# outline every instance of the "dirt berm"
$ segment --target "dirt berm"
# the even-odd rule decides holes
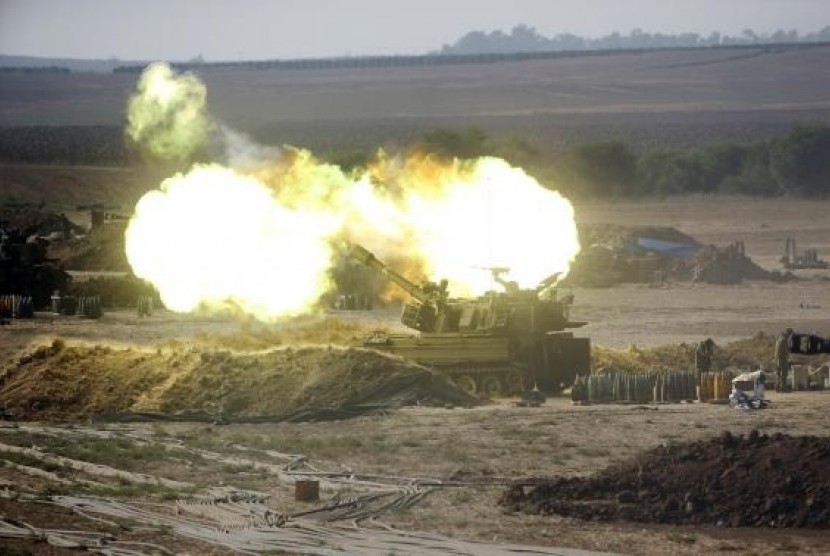
[[[518,484],[505,493],[500,503],[517,511],[568,516],[589,520],[624,520],[678,524],[702,524],[730,526],[830,528],[830,437],[795,437],[779,434],[768,436],[753,432],[746,437],[725,433],[722,437],[690,444],[661,447],[645,453],[626,464],[610,467],[594,476],[583,478],[557,478],[539,481],[535,485]]]
[[[426,368],[373,350],[327,346],[287,348],[245,353],[181,346],[154,349],[122,348],[95,346],[66,346],[60,338],[49,346],[39,347],[0,369],[0,403],[18,419],[78,421],[130,413],[160,413],[171,415],[193,412],[233,419],[248,420],[264,417],[278,419],[315,419],[343,417],[375,409],[392,408],[414,403],[471,405],[477,402],[440,375]]]

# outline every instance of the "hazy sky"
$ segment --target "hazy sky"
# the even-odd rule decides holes
[[[470,30],[508,30],[521,22],[535,27],[544,35],[566,32],[592,37],[639,28],[649,32],[686,32],[739,34],[745,27],[766,33],[781,28],[810,32],[830,24],[830,0],[417,0],[404,2],[389,0],[0,0],[0,54],[32,55],[56,57],[187,60],[201,54],[207,60],[257,59],[351,55],[424,53],[450,43]]]

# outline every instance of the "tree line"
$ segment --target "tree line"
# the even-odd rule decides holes
[[[659,33],[649,33],[639,29],[632,30],[627,35],[616,32],[599,38],[587,38],[568,33],[547,37],[541,34],[533,27],[526,25],[517,25],[509,33],[499,30],[489,32],[477,30],[464,35],[451,45],[444,45],[436,54],[447,55],[557,51],[609,50],[626,49],[685,48],[721,46],[744,46],[766,44],[784,44],[830,42],[830,26],[826,26],[819,31],[801,34],[796,30],[788,30],[780,29],[772,33],[758,33],[748,28],[738,35],[727,35],[715,31],[706,36],[695,33],[667,34]]]
[[[10,73],[17,74],[26,74],[55,73],[63,73],[65,74],[72,73],[68,67],[60,66],[2,66],[0,69],[0,73],[6,74]]]
[[[561,159],[554,172],[560,182],[574,195],[592,197],[623,197],[704,193],[709,194],[740,194],[762,196],[826,197],[830,195],[830,127],[824,124],[798,126],[786,134],[767,141],[745,144],[726,142],[710,143],[700,148],[688,150],[657,150],[637,155],[625,143],[616,141],[581,144],[569,149]]]
[[[830,128],[825,124],[795,126],[790,132],[767,141],[744,144],[729,142],[713,142],[694,149],[663,149],[637,153],[624,141],[606,141],[575,144],[561,153],[546,154],[519,136],[495,138],[478,128],[432,130],[422,135],[414,150],[448,158],[474,158],[482,156],[497,156],[525,169],[543,183],[572,197],[590,198],[660,196],[687,194],[738,194],[760,196],[792,196],[813,198],[830,196]],[[330,154],[329,159],[348,168],[364,165],[369,158],[367,153],[343,151]]]
[[[423,133],[414,144],[402,148],[442,157],[468,159],[483,156],[497,156],[525,169],[544,183],[572,197],[627,197],[705,193],[767,196],[830,197],[830,127],[822,123],[797,126],[787,133],[769,140],[752,143],[714,142],[692,149],[662,149],[639,152],[623,140],[579,143],[554,152],[546,152],[543,146],[532,144],[520,135],[492,136],[479,128],[440,128]],[[141,162],[141,155],[126,144],[122,129],[116,126],[42,127],[0,128],[0,162],[15,163],[122,166]],[[364,149],[344,148],[321,153],[322,158],[349,170],[366,166],[374,154]]]

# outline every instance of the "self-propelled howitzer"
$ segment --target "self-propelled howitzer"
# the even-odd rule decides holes
[[[505,288],[503,292],[492,291],[475,298],[453,298],[449,296],[446,280],[417,285],[387,266],[362,246],[350,245],[350,253],[353,258],[378,272],[405,290],[411,297],[403,306],[401,323],[421,334],[375,334],[365,342],[367,346],[395,353],[443,372],[468,391],[489,396],[518,393],[536,387],[549,394],[559,392],[573,381],[577,374],[587,374],[590,370],[590,341],[586,338],[575,338],[569,330],[586,324],[568,320],[572,296],[557,298],[553,277],[535,289],[521,290],[513,283],[502,280],[501,275],[507,269],[491,269],[495,279]]]

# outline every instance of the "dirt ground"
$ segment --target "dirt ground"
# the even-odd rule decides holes
[[[750,282],[737,286],[726,286],[695,284],[625,285],[609,289],[574,289],[573,319],[588,321],[588,325],[579,331],[598,345],[617,347],[697,341],[711,336],[719,344],[750,336],[759,331],[776,334],[788,326],[805,332],[830,333],[826,315],[830,305],[829,270],[801,270],[793,272],[800,280],[788,283]],[[783,270],[779,261],[787,237],[795,238],[801,248],[815,247],[824,258],[830,257],[830,221],[826,217],[830,202],[786,199],[775,200],[711,197],[689,197],[642,202],[588,203],[575,206],[578,221],[585,223],[672,226],[705,244],[727,245],[735,241],[745,241],[747,255],[767,270]]]
[[[737,411],[721,405],[693,404],[642,406],[572,406],[566,399],[551,399],[542,408],[517,408],[508,400],[472,409],[411,407],[386,415],[323,423],[236,425],[165,423],[120,425],[22,426],[0,428],[0,479],[6,483],[0,513],[41,528],[95,528],[91,521],[61,507],[26,500],[61,494],[102,495],[170,515],[191,511],[175,503],[218,484],[263,493],[269,509],[295,515],[316,506],[292,501],[294,475],[288,475],[280,454],[303,454],[317,472],[347,474],[349,481],[322,481],[321,500],[327,503],[365,494],[368,482],[354,483],[363,475],[394,489],[420,488],[411,504],[392,504],[356,529],[384,553],[394,552],[382,537],[385,526],[442,536],[410,546],[409,552],[494,552],[504,543],[638,554],[706,554],[723,551],[749,554],[830,553],[830,537],[824,531],[716,527],[711,525],[670,526],[623,522],[602,523],[571,518],[515,513],[497,504],[509,480],[548,476],[586,476],[660,445],[706,439],[729,432],[827,436],[829,391],[769,395],[773,407],[758,411]],[[590,322],[577,332],[599,346],[653,346],[712,337],[718,345],[762,331],[775,334],[787,325],[804,332],[830,333],[825,314],[830,305],[829,271],[798,272],[802,280],[780,284],[756,282],[735,286],[672,284],[657,287],[633,285],[604,289],[576,289],[572,317]],[[688,198],[659,201],[591,204],[576,207],[580,221],[671,225],[705,243],[725,244],[744,239],[748,256],[773,271],[786,237],[796,237],[802,247],[815,247],[827,259],[830,240],[829,202]],[[291,335],[298,323],[263,325],[225,316],[156,314],[145,320],[126,310],[107,313],[100,321],[45,317],[0,328],[0,359],[7,361],[33,340],[48,342],[55,337],[92,343],[148,346],[171,341],[218,344],[240,334],[260,338],[246,349],[263,349],[262,342],[301,342],[303,338]],[[309,317],[302,322],[329,329],[331,342],[341,342],[365,328],[396,325],[397,312],[392,308],[371,313],[356,312]],[[139,472],[188,484],[141,490],[133,477],[105,478],[72,462],[100,462],[125,472]],[[224,553],[202,539],[182,539],[171,525],[160,525],[154,541],[177,551]],[[35,553],[58,554],[62,550],[27,540],[4,545]],[[312,552],[331,548],[332,530],[319,525],[320,547]],[[142,541],[148,537],[115,529],[106,529],[123,540]],[[44,464],[43,453],[67,458]],[[470,540],[487,545],[436,544]],[[35,446],[35,453],[14,451]]]
[[[505,403],[472,409],[409,408],[387,416],[326,423],[241,425],[159,424],[73,426],[45,434],[35,428],[0,428],[0,444],[15,446],[37,445],[46,452],[86,461],[106,463],[118,469],[148,473],[201,487],[222,484],[266,493],[269,506],[285,513],[306,510],[310,505],[291,501],[291,481],[257,471],[252,462],[274,463],[273,453],[304,454],[315,469],[352,474],[450,482],[451,486],[435,488],[414,507],[384,512],[373,521],[407,531],[427,531],[460,540],[555,547],[559,546],[631,554],[707,554],[718,551],[759,554],[780,553],[828,553],[830,538],[823,532],[786,529],[723,528],[715,525],[675,526],[620,522],[604,523],[552,516],[525,515],[497,505],[506,488],[504,480],[556,475],[585,476],[656,446],[718,436],[725,431],[825,435],[830,421],[825,410],[830,392],[771,394],[773,408],[755,412],[737,411],[721,405],[697,404],[646,406],[573,406],[559,398],[540,408],[517,408]],[[110,491],[61,485],[5,467],[1,478],[41,495],[66,493],[106,495],[175,509],[174,498],[192,496],[190,487],[143,492],[120,480]],[[5,514],[39,527],[56,526],[65,512],[52,516],[31,502],[5,502]],[[348,484],[322,486],[321,501],[328,502],[361,492],[359,487]],[[234,465],[205,459],[206,452],[247,459]],[[65,465],[56,471],[65,480],[89,475],[68,471]],[[113,434],[108,443],[98,435]]]

